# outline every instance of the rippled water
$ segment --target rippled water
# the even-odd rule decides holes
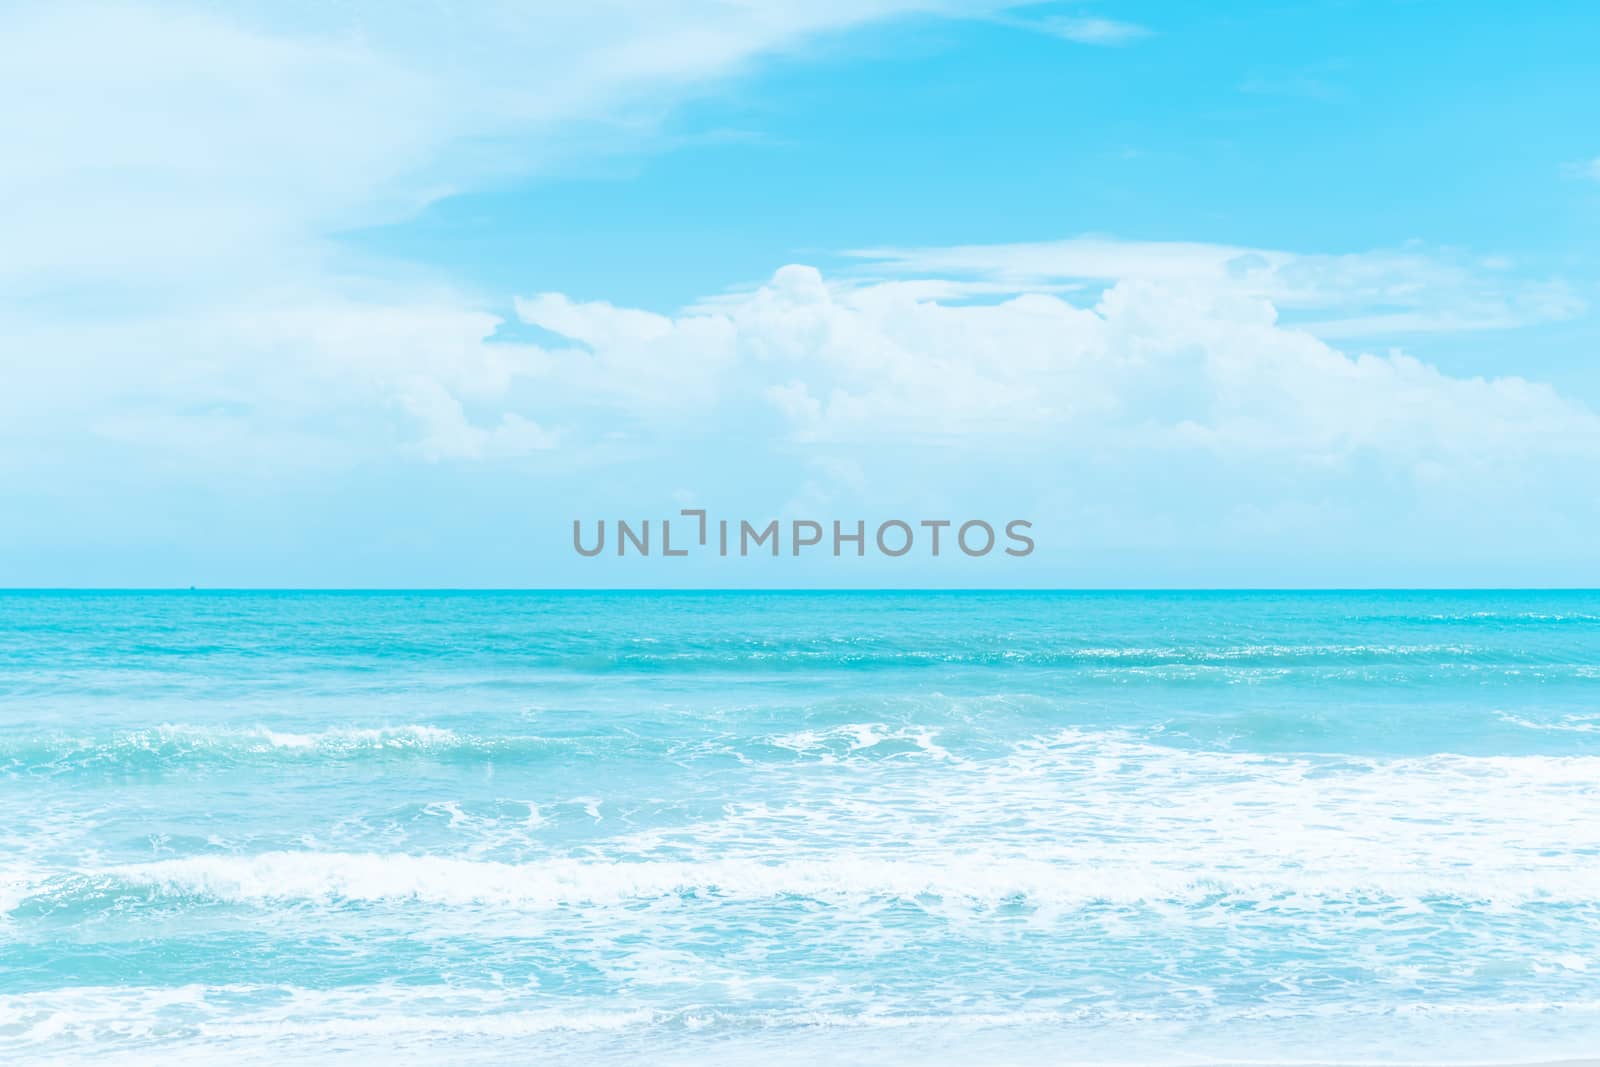
[[[1177,594],[646,594],[0,593],[0,1060],[523,1062],[751,1062],[1199,1063],[1221,1060],[1378,1063],[1526,1061],[1594,1055],[1600,1028],[1600,593]]]

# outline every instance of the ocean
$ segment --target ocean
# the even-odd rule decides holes
[[[8,1063],[960,1063],[964,1064],[1509,1063],[1593,1056],[1600,1047],[1600,592],[1106,593],[381,593],[187,592],[0,592],[0,1061]]]

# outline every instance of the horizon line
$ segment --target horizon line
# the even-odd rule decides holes
[[[1051,587],[911,586],[808,587],[800,586],[753,587],[725,586],[619,586],[615,587],[509,586],[178,586],[0,586],[0,595],[20,593],[336,593],[359,594],[405,593],[496,594],[623,594],[669,593],[704,594],[963,593],[1013,594],[1154,593],[1560,593],[1600,592],[1598,586],[1452,586],[1073,586]]]

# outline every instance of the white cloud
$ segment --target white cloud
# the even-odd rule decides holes
[[[1100,17],[1058,17],[1044,19],[1032,24],[1042,31],[1076,43],[1093,45],[1110,46],[1126,44],[1150,35],[1150,31],[1145,27],[1132,23]]]
[[[1199,449],[1314,465],[1343,465],[1359,454],[1401,467],[1470,457],[1512,464],[1529,455],[1593,456],[1600,452],[1600,418],[1546,386],[1515,378],[1455,378],[1400,352],[1342,351],[1310,330],[1282,324],[1270,293],[1286,294],[1306,307],[1347,306],[1359,294],[1407,290],[1393,258],[1306,257],[1179,245],[1169,260],[1155,254],[1158,246],[1099,242],[1050,246],[1041,270],[1036,247],[1009,251],[928,250],[874,267],[990,264],[1011,278],[1122,275],[1084,304],[1021,283],[1005,299],[972,302],[961,288],[852,277],[829,280],[811,267],[789,266],[755,290],[718,297],[669,318],[603,304],[575,306],[552,294],[519,303],[524,319],[579,338],[587,347],[546,363],[552,378],[635,411],[642,402],[688,420],[714,417],[719,405],[764,404],[783,422],[782,436],[809,442],[869,442],[895,436],[949,441],[970,452],[1015,439],[1087,442],[1110,449]],[[1453,269],[1420,265],[1423,278]]]
[[[1494,257],[1473,258],[1457,252],[1405,248],[1348,254],[1309,254],[1215,244],[1123,241],[1084,237],[1049,242],[919,249],[864,249],[852,254],[867,262],[865,274],[897,276],[928,274],[1001,283],[1018,289],[1086,282],[1143,281],[1169,285],[1184,285],[1268,300],[1281,311],[1315,313],[1304,325],[1320,337],[1335,338],[1506,328],[1573,317],[1585,311],[1585,302],[1560,279],[1530,279],[1510,273],[1510,262]]]
[[[1600,157],[1590,160],[1568,164],[1564,169],[1569,177],[1600,181]]]
[[[1600,504],[1600,416],[1547,385],[1517,377],[1455,376],[1397,349],[1350,347],[1283,320],[1268,291],[1292,294],[1309,306],[1348,309],[1369,289],[1406,291],[1404,273],[1386,252],[1375,263],[1184,245],[1164,264],[1158,246],[1106,242],[1070,273],[1093,281],[1063,293],[989,279],[895,278],[886,259],[830,276],[805,265],[783,267],[761,286],[712,297],[668,316],[546,294],[518,304],[529,321],[582,338],[582,344],[546,351],[533,380],[553,410],[601,413],[562,440],[592,456],[596,425],[639,444],[626,461],[659,463],[675,481],[695,476],[698,498],[764,500],[784,514],[896,509],[937,514],[984,507],[1029,514],[1050,531],[1062,582],[1212,581],[1381,582],[1572,580]],[[972,262],[968,250],[928,250],[915,264]],[[1060,276],[1012,258],[1004,263],[1016,278]],[[1527,559],[1560,560],[1567,571],[1516,569]],[[1117,561],[1117,576],[1077,568],[1084,560]],[[1423,278],[1465,269],[1464,260],[1442,268],[1418,260]],[[1289,270],[1302,258],[1317,268],[1309,281]],[[1226,266],[1243,257],[1246,285]],[[694,447],[710,427],[715,448]],[[1253,561],[1271,557],[1271,576]]]
[[[1344,522],[1343,533],[1383,534],[1371,511],[1373,485],[1386,504],[1443,500],[1439,513],[1468,525],[1509,516],[1543,532],[1552,507],[1587,552],[1600,426],[1594,414],[1540,383],[1454,377],[1386,346],[1365,352],[1355,340],[1549,322],[1576,314],[1583,302],[1560,280],[1530,278],[1511,262],[1419,247],[1335,256],[1197,243],[1089,239],[855,252],[853,265],[828,276],[810,266],[783,267],[765,285],[712,295],[674,315],[553,293],[516,300],[516,314],[571,345],[495,341],[499,304],[391,265],[353,260],[335,250],[337,230],[403,216],[437,196],[511,173],[535,173],[599,142],[610,151],[650,143],[663,117],[687,93],[819,35],[910,12],[962,13],[984,6],[934,0],[797,4],[249,5],[228,11],[197,3],[13,5],[0,14],[0,91],[29,105],[0,110],[0,487],[72,502],[71,515],[95,482],[144,500],[134,475],[248,495],[256,485],[334,484],[334,475],[398,460],[599,463],[696,449],[666,482],[710,500],[741,472],[796,508],[942,480],[921,465],[1006,485],[1006,456],[1026,455],[1011,485],[1044,485],[1065,526],[1097,529],[1118,547],[1136,538],[1179,544],[1211,501],[1165,512],[1174,493],[1215,493],[1223,546],[1269,528],[1275,538]],[[1053,32],[1086,43],[1122,43],[1146,31],[1093,18],[1052,23]],[[1026,465],[1077,463],[1077,482]],[[1484,506],[1501,491],[1539,508]],[[768,472],[799,455],[798,478]]]
[[[338,231],[405,216],[435,197],[509,174],[536,173],[600,142],[611,153],[647,144],[677,100],[772,53],[798,50],[819,35],[915,12],[954,15],[983,10],[967,0],[826,0],[812,4],[609,0],[588,4],[201,3],[185,0],[137,3],[29,3],[0,8],[0,94],[27,105],[0,109],[7,164],[0,168],[0,343],[7,383],[0,409],[17,416],[0,429],[15,455],[90,424],[120,441],[160,448],[192,443],[199,465],[263,448],[263,433],[294,456],[407,447],[431,457],[491,457],[550,447],[556,434],[504,395],[538,351],[487,341],[497,323],[478,295],[450,291],[396,265],[352,259],[332,239]],[[650,366],[634,373],[639,389],[653,388]]]
[[[404,294],[368,294],[366,300],[301,288],[231,304],[102,322],[0,327],[22,358],[7,368],[7,388],[0,391],[0,480],[14,486],[100,465],[94,442],[115,442],[115,461],[200,485],[225,476],[242,484],[312,481],[359,465],[409,459],[510,459],[554,448],[560,436],[514,388],[539,373],[548,357],[535,347],[490,340],[501,318],[473,308],[456,292],[406,287]]]
[[[430,78],[352,38],[301,37],[249,28],[192,6],[92,6],[63,4],[12,8],[0,37],[0,85],[10,99],[33,101],[33,106],[4,109],[0,133],[17,163],[0,173],[0,219],[10,237],[6,269],[39,282],[111,279],[136,266],[141,287],[168,277],[213,288],[219,280],[198,273],[223,263],[250,281],[287,268],[323,230],[375,219],[396,208],[392,197],[414,205],[417,190],[396,190],[393,183],[434,154],[451,119]]]
[[[0,270],[38,285],[57,279],[112,278],[136,266],[145,285],[167,271],[214,286],[219,278],[193,279],[193,270],[221,263],[249,278],[302,273],[331,231],[402,216],[435,197],[505,173],[534,173],[600,141],[611,153],[645,143],[681,95],[737,72],[759,56],[799,48],[817,35],[917,11],[953,14],[982,9],[970,0],[832,0],[803,4],[606,0],[594,3],[471,4],[289,3],[222,6],[185,0],[151,0],[133,4],[68,3],[7,5],[0,15],[0,92],[26,104],[0,111],[0,138],[9,164],[0,170],[0,231],[8,235]]]
[[[687,316],[675,318],[641,310],[618,308],[606,302],[576,303],[559,294],[544,294],[514,302],[520,319],[576,341],[586,354],[569,353],[561,372],[577,403],[591,403],[598,397],[629,410],[648,413],[668,397],[673,403],[705,406],[715,394],[723,369],[734,356],[732,324],[717,316]]]
[[[460,401],[436,381],[429,379],[416,379],[400,398],[405,409],[422,421],[425,429],[420,451],[430,460],[456,458],[479,459],[489,456],[515,456],[556,447],[556,435],[514,412],[503,413],[494,427],[478,426],[469,421]]]
[[[1268,351],[1302,352],[1335,337],[1508,326],[1572,315],[1582,305],[1561,282],[1516,279],[1506,266],[1410,249],[1336,257],[1215,245],[1080,239],[1032,244],[859,251],[860,268],[829,281],[807,267],[786,268],[757,290],[714,297],[675,317],[550,294],[516,302],[519,316],[575,341],[573,352],[490,341],[498,322],[477,297],[417,281],[384,280],[386,265],[340,261],[326,241],[334,228],[401,215],[435,195],[492,173],[547,166],[585,123],[644,137],[679,94],[827,31],[918,10],[957,14],[983,5],[909,0],[814,5],[618,3],[406,9],[406,18],[371,18],[375,5],[281,4],[222,12],[200,3],[12,7],[0,35],[0,89],[42,105],[5,110],[0,129],[16,163],[0,171],[0,207],[16,304],[0,307],[13,441],[68,412],[127,442],[198,442],[219,458],[229,434],[251,449],[267,434],[295,455],[357,455],[397,448],[436,458],[510,456],[583,440],[563,424],[606,413],[655,419],[740,404],[780,414],[796,437],[839,438],[881,423],[935,436],[983,432],[1014,435],[1177,403],[1176,376],[1205,373],[1222,383],[1224,347],[1265,375]],[[1056,21],[1066,35],[1109,43],[1143,31],[1108,19]],[[1383,355],[1364,375],[1410,381],[1400,362]],[[1190,412],[1184,417],[1217,440],[1244,434]],[[1280,311],[1303,319],[1295,331],[1276,321]]]

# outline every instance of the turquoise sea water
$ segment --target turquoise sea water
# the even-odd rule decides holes
[[[1517,1062],[1593,1055],[1600,1046],[1600,593],[1089,594],[377,594],[203,593],[0,593],[0,1062],[213,1062],[910,1063]]]

